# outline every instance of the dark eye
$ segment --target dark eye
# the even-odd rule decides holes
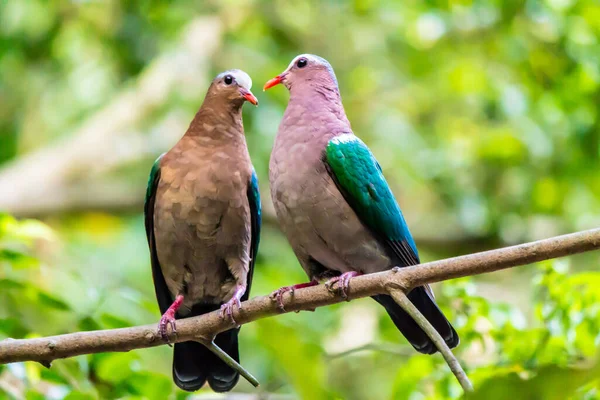
[[[231,75],[227,75],[226,77],[225,75],[224,81],[226,85],[229,85],[233,83],[233,77]]]
[[[303,68],[307,65],[308,61],[306,58],[301,58],[297,61],[296,66],[299,68]]]

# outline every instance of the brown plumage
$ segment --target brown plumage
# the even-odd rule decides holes
[[[245,285],[248,271],[250,236],[250,216],[246,190],[252,173],[252,167],[243,133],[240,114],[232,121],[228,112],[220,116],[211,109],[201,109],[195,117],[186,134],[161,160],[161,177],[157,190],[154,217],[157,252],[165,280],[171,293],[186,293],[180,314],[184,315],[197,302],[221,302],[231,298],[237,284]]]
[[[256,197],[255,178],[244,135],[242,120],[242,105],[246,100],[257,103],[250,90],[251,80],[242,70],[225,71],[215,78],[208,91],[203,104],[180,141],[158,160],[151,175],[146,205],[146,223],[153,264],[153,274],[158,302],[163,314],[158,328],[165,339],[169,324],[175,331],[175,318],[202,314],[221,308],[223,316],[230,316],[234,306],[247,298],[252,275],[253,260],[258,243],[257,217],[260,220],[260,203]],[[227,391],[235,386],[239,375],[197,342],[175,344],[173,374],[176,384],[183,389],[192,391],[200,388],[207,379],[214,391]],[[238,359],[237,338],[238,328],[219,334],[216,341],[233,359]]]

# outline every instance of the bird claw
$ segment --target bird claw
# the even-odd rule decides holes
[[[325,287],[332,293],[336,293],[340,294],[343,299],[348,299],[348,295],[350,280],[353,277],[360,275],[361,273],[355,271],[351,271],[342,274],[339,276],[332,278],[325,283]],[[338,283],[337,291],[334,287],[335,283]]]
[[[276,301],[280,310],[285,312],[283,301],[283,294],[287,292],[290,292],[292,296],[294,295],[295,291],[295,287],[293,286],[285,286],[272,292],[269,296],[272,301]]]
[[[237,324],[233,316],[234,306],[237,305],[238,310],[241,310],[242,308],[240,299],[234,296],[234,297],[227,302],[222,305],[220,309],[220,314],[222,318],[224,318],[228,317],[234,325]]]
[[[293,297],[296,289],[300,289],[315,286],[319,284],[318,280],[313,278],[310,282],[297,284],[289,286],[285,286],[279,289],[272,292],[269,297],[273,301],[277,301],[279,309],[282,311],[286,311],[283,304],[283,296],[286,292],[290,292]]]
[[[167,311],[161,318],[158,325],[158,331],[160,335],[162,340],[171,346],[171,340],[169,335],[168,328],[170,325],[172,334],[177,335],[176,324],[174,313]]]
[[[340,276],[329,279],[330,280],[326,281],[324,285],[329,292],[334,293],[335,291],[335,289],[333,287],[334,284],[339,281],[340,277],[338,277]]]

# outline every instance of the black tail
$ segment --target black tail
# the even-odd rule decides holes
[[[239,373],[228,366],[202,344],[195,342],[182,342],[174,345],[173,372],[173,380],[179,388],[190,392],[198,390],[208,381],[211,388],[216,392],[226,392],[232,390],[239,380]],[[214,343],[239,363],[238,338],[239,329],[233,329],[217,334]],[[195,306],[190,315],[200,315],[215,309],[199,311]]]
[[[372,297],[385,308],[395,325],[417,351],[426,354],[432,354],[438,351],[432,341],[410,316],[388,295],[377,295]],[[459,338],[457,333],[438,307],[435,302],[429,295],[424,287],[419,287],[412,290],[408,295],[409,299],[433,326],[442,337],[450,348],[456,347],[459,343]]]

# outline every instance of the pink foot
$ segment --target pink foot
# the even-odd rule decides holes
[[[171,332],[175,334],[177,333],[176,328],[176,322],[175,315],[177,311],[180,307],[183,302],[184,298],[182,295],[178,295],[173,303],[162,316],[159,322],[158,327],[158,331],[163,341],[169,344],[171,343],[168,332],[168,327],[171,326]]]
[[[237,285],[236,290],[230,300],[222,305],[220,312],[222,318],[229,317],[233,324],[237,324],[233,316],[234,305],[237,305],[238,310],[242,308],[240,300],[246,290],[246,285]]]
[[[319,284],[317,280],[311,280],[310,282],[292,285],[293,286],[285,286],[271,293],[269,297],[274,301],[277,301],[279,308],[283,311],[285,311],[282,298],[284,293],[291,292],[292,296],[293,296],[296,289],[298,289],[315,286]]]
[[[350,279],[357,276],[362,275],[362,273],[355,271],[351,271],[342,274],[339,276],[332,278],[325,283],[326,288],[331,292],[335,292],[334,291],[333,287],[337,281],[338,284],[338,291],[344,299],[348,299],[348,294]]]

